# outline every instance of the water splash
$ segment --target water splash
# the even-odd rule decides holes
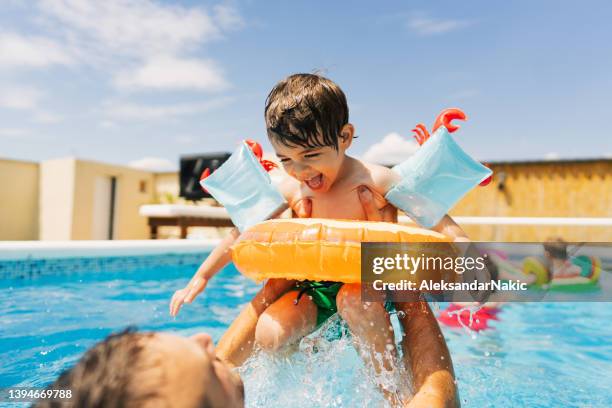
[[[318,406],[335,407],[358,406],[371,406],[384,407],[389,406],[376,384],[405,398],[410,380],[403,369],[374,375],[372,367],[366,367],[353,346],[353,339],[348,333],[348,329],[338,316],[333,316],[319,330],[301,340],[297,348],[284,354],[270,354],[259,351],[238,370],[245,383],[247,407],[274,406],[290,406],[294,408]],[[382,356],[377,356],[378,361],[382,363]]]

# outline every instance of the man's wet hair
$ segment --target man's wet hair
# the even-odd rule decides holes
[[[308,74],[303,73],[292,75],[279,82],[275,86],[267,97],[265,109],[265,119],[268,136],[288,147],[299,147],[312,148],[330,146],[337,150],[340,131],[349,121],[349,111],[345,95],[338,85],[325,77],[315,74]]]
[[[143,368],[139,361],[142,356],[144,339],[153,335],[153,333],[138,333],[132,327],[118,333],[112,334],[87,351],[79,361],[71,368],[63,372],[47,389],[56,390],[70,390],[73,398],[64,400],[42,400],[34,404],[34,408],[92,408],[115,407],[137,407],[146,405],[159,397],[155,389],[145,390],[139,383],[139,371]]]

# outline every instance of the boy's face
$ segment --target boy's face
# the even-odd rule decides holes
[[[338,141],[338,151],[331,146],[317,147],[312,148],[299,146],[294,146],[290,147],[283,144],[274,138],[270,138],[271,143],[286,172],[292,177],[307,185],[312,191],[321,193],[328,191],[339,176],[345,156],[345,151],[349,147],[353,137],[353,126],[349,124],[344,126]]]

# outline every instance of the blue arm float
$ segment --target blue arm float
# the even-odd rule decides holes
[[[241,232],[245,229],[270,218],[285,209],[287,205],[285,199],[271,181],[270,177],[246,144],[242,142],[240,147],[214,172],[200,183],[214,198],[226,208],[234,224]]]
[[[385,197],[390,203],[403,211],[421,226],[428,228],[434,227],[462,197],[474,187],[491,175],[492,171],[472,158],[453,140],[445,126],[440,126],[424,144],[411,156],[407,160],[392,169],[402,176],[401,181],[388,191]]]

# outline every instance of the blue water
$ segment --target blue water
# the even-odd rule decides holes
[[[191,305],[187,305],[175,320],[168,315],[168,302],[173,292],[187,283],[198,264],[187,262],[174,266],[171,262],[160,262],[161,266],[85,273],[79,272],[48,274],[33,278],[11,279],[0,276],[0,386],[46,386],[64,369],[72,365],[86,349],[113,331],[133,324],[144,330],[163,330],[185,335],[203,331],[218,339],[242,307],[258,291],[258,286],[244,278],[229,265],[211,282],[204,295]],[[476,335],[463,329],[443,328],[453,359],[463,407],[612,407],[612,332],[610,303],[522,303],[505,305],[492,329]],[[241,371],[245,383],[248,406],[334,406],[343,407],[380,405],[382,401],[348,338],[328,343],[319,332],[303,341],[298,352],[273,357],[261,355],[251,360]],[[320,349],[318,353],[311,352],[313,343]]]

